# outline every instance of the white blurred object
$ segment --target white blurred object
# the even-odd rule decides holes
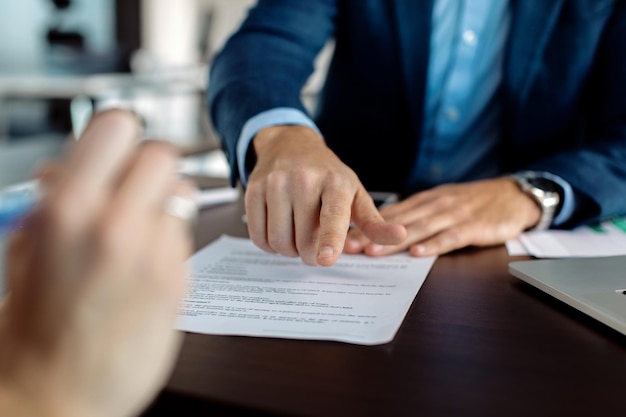
[[[212,17],[208,31],[208,51],[206,51],[209,58],[213,57],[216,52],[221,48],[230,36],[241,24],[247,15],[249,8],[255,4],[257,0],[198,0],[203,9],[211,12]]]
[[[522,242],[518,239],[513,239],[511,240],[510,240],[505,243],[507,251],[509,256],[527,256],[530,254],[529,253],[524,246]]]
[[[132,102],[132,109],[145,119],[145,133],[147,137],[170,141],[181,147],[191,146],[200,140],[202,101],[203,94],[174,93],[167,95],[152,94],[148,92],[136,96]]]
[[[202,54],[200,47],[200,35],[199,31],[201,20],[200,5],[198,0],[141,0],[141,49],[135,53],[131,61],[131,69],[137,74],[158,74],[172,72],[186,72],[190,69],[199,67]],[[163,96],[149,91],[132,96],[134,110],[146,120],[146,136],[166,139],[182,146],[192,145],[202,138],[201,125],[203,107],[202,102],[203,95],[200,90],[192,94],[182,91]],[[201,75],[206,79],[206,71]]]
[[[218,178],[229,178],[230,172],[230,167],[223,151],[221,150],[216,150],[206,153],[188,156],[182,159],[181,165],[179,169],[179,173],[190,175],[197,175],[208,176]]]
[[[196,64],[200,60],[199,41],[199,7],[198,0],[141,0],[142,18],[142,48],[149,56],[158,69],[177,67],[184,67]]]
[[[94,110],[91,98],[85,95],[80,95],[71,100],[70,111],[72,129],[72,133],[75,140],[79,139],[85,129],[91,118]]]
[[[222,187],[218,188],[205,190],[199,190],[194,197],[195,202],[200,209],[213,207],[219,205],[231,203],[237,201],[240,195],[240,191],[238,188]]]

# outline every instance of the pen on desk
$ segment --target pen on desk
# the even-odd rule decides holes
[[[25,182],[13,185],[0,190],[0,236],[7,234],[19,226],[20,222],[35,206],[40,199],[42,194],[38,179]],[[194,197],[195,202],[199,208],[211,207],[216,205],[233,202],[239,197],[239,190],[229,187],[224,187],[220,188],[204,190],[199,190]]]
[[[4,189],[0,190],[0,236],[7,234],[19,226],[20,222],[35,206],[41,197],[41,192],[38,180],[31,180],[2,188]],[[84,96],[80,96],[72,100],[71,107],[72,133],[75,140],[79,139],[86,127],[92,117],[94,109],[90,99]]]
[[[39,180],[32,180],[8,186],[0,190],[0,237],[10,232],[20,225],[21,220],[31,212],[41,197],[41,190]],[[87,96],[79,96],[72,100],[71,107],[72,133],[75,140],[79,140],[90,121],[94,113],[93,103]]]
[[[32,211],[40,198],[41,194],[38,179],[25,182],[6,187],[0,191],[0,236],[10,232],[19,226],[21,220]]]

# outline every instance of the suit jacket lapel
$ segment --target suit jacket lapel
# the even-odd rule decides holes
[[[541,60],[562,6],[564,0],[543,0],[539,1],[516,0],[512,2],[512,15],[513,19],[509,39],[507,57],[505,67],[505,83],[508,91],[513,93],[516,103],[514,103],[515,108],[519,108],[525,102],[537,72],[540,68],[539,64]]]
[[[392,0],[391,4],[394,9],[392,14],[395,18],[395,26],[397,30],[399,49],[399,56],[403,73],[408,108],[413,124],[414,133],[418,136],[421,132],[421,128],[423,116],[423,107],[428,61],[433,0]]]
[[[509,109],[519,109],[525,102],[540,65],[539,65],[563,4],[564,0],[545,0],[539,1],[511,0],[513,21],[509,38],[505,68],[505,88],[509,93]],[[405,87],[407,104],[411,117],[415,134],[419,137],[423,120],[423,100],[425,93],[429,51],[432,11],[434,0],[391,0],[398,38],[399,54]],[[514,126],[508,125],[507,131]]]

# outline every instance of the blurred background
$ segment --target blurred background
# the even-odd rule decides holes
[[[236,30],[255,0],[0,0],[0,192],[13,185],[29,180],[41,164],[60,155],[67,144],[74,140],[74,132],[80,132],[94,111],[111,107],[130,108],[140,115],[145,125],[145,136],[169,141],[180,149],[184,156],[180,171],[194,176],[201,189],[203,183],[233,191],[228,184],[229,168],[207,115],[205,95],[212,60],[232,32]],[[315,71],[302,92],[305,105],[312,109],[324,77],[333,46],[332,39],[318,57]],[[0,232],[0,296],[3,292],[2,276],[5,236]]]
[[[41,161],[58,155],[74,129],[79,130],[93,111],[109,107],[124,107],[133,109],[144,119],[146,136],[169,140],[189,155],[191,169],[206,170],[215,175],[227,175],[225,162],[213,151],[219,146],[207,116],[205,101],[208,74],[212,58],[228,37],[238,26],[256,0],[22,0],[2,2],[0,17],[0,187],[28,178]],[[316,91],[323,78],[328,52],[320,56],[319,69],[311,79],[304,93],[309,104],[313,105]]]
[[[207,118],[204,96],[210,59],[226,38],[238,25],[253,1],[245,0],[22,0],[14,2],[3,1],[0,17],[0,187],[28,178],[41,161],[58,155],[73,129],[80,128],[92,111],[110,107],[124,107],[134,109],[144,119],[147,136],[171,141],[187,153],[198,154],[216,147],[216,141]]]

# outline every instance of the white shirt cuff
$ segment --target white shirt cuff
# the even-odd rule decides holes
[[[311,118],[301,111],[294,108],[276,108],[258,114],[247,121],[243,127],[240,135],[238,139],[236,151],[239,170],[239,175],[242,185],[245,186],[247,182],[249,174],[246,170],[245,162],[248,149],[252,140],[257,133],[264,128],[272,126],[285,125],[298,125],[310,127],[316,131],[321,135],[320,131]]]

